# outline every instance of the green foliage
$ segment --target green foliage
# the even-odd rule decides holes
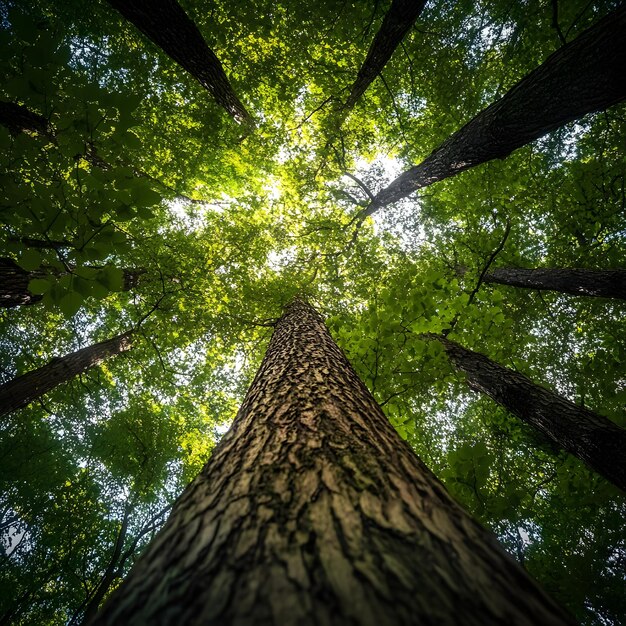
[[[429,154],[438,144],[560,46],[549,2],[431,2],[382,74],[347,116],[339,109],[386,8],[385,3],[227,1],[185,3],[258,125],[246,135],[197,83],[103,3],[56,2],[11,0],[0,12],[0,101],[17,104],[37,117],[22,129],[0,126],[0,257],[13,259],[27,275],[28,290],[43,303],[2,310],[0,358],[2,381],[46,364],[53,358],[135,327],[135,346],[5,419],[0,436],[0,615],[16,624],[77,624],[96,591],[126,519],[128,524],[110,592],[163,521],[168,506],[198,472],[234,416],[271,335],[271,323],[295,294],[305,294],[325,316],[330,330],[395,427],[468,510],[497,533],[509,551],[585,624],[619,624],[626,612],[623,596],[626,504],[622,494],[487,399],[470,392],[429,333],[443,333],[624,425],[626,330],[623,304],[483,284],[480,277],[487,266],[626,267],[624,204],[626,121],[623,105],[578,121],[509,156],[435,185],[358,224],[354,217],[368,201],[364,189],[343,173],[355,174],[374,194],[399,172]],[[559,2],[560,29],[569,41],[617,3]],[[510,232],[501,251],[493,258],[509,222]]]

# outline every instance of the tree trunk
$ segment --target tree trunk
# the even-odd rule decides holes
[[[538,430],[559,447],[579,458],[594,470],[626,492],[626,431],[610,420],[570,401],[534,383],[524,375],[504,367],[484,356],[440,336],[434,336],[443,345],[449,358],[457,368],[466,374],[468,385],[474,390],[485,393],[512,413]]]
[[[174,60],[199,81],[202,86],[210,92],[218,103],[238,122],[251,122],[251,118],[234,91],[219,60],[207,44],[195,23],[191,20],[176,0],[106,0],[117,10]]]
[[[205,467],[177,501],[171,517],[117,591],[113,594],[91,625],[163,625],[208,626],[255,625],[298,626],[358,624],[362,626],[434,625],[573,624],[498,544],[494,537],[473,521],[449,496],[443,487],[399,437],[330,336],[319,316],[309,305],[296,300],[278,322],[263,363],[228,434],[222,440]]]
[[[419,16],[425,4],[425,0],[393,0],[371,45],[365,60],[358,73],[345,105],[345,109],[351,109],[373,81],[378,76]]]
[[[0,308],[10,308],[18,306],[29,305],[34,304],[42,300],[42,296],[31,294],[28,290],[28,285],[31,279],[45,277],[46,273],[39,270],[30,272],[25,270],[15,263],[12,259],[6,258],[0,258]]]
[[[495,269],[485,275],[483,281],[489,283],[495,283],[523,288],[556,291],[574,295],[626,299],[626,270],[619,269],[613,270],[599,270],[568,268],[543,268],[529,269],[509,267]]]
[[[99,343],[86,347],[62,357],[56,357],[44,366],[16,377],[0,386],[0,417],[24,407],[61,384],[67,382],[76,376],[99,364],[108,358],[131,349],[132,345],[132,330]]]
[[[480,113],[462,128],[451,136],[420,164],[403,173],[377,195],[364,214],[369,216],[378,209],[410,194],[414,191],[496,158],[504,158],[517,149],[557,128],[588,113],[605,109],[626,98],[626,5],[622,5],[568,44],[561,47],[542,64],[519,82],[499,100]]]

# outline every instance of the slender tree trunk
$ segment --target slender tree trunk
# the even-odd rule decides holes
[[[211,93],[219,104],[238,122],[251,122],[251,118],[234,91],[219,60],[207,44],[195,23],[191,20],[176,0],[108,0],[108,2],[174,60],[199,81],[201,85]]]
[[[392,0],[391,5],[384,18],[380,28],[376,34],[363,64],[359,70],[357,77],[351,88],[350,94],[345,104],[345,109],[351,109],[373,81],[378,76],[419,16],[425,4],[425,0]]]
[[[319,316],[309,305],[296,300],[278,322],[264,360],[229,433],[223,439],[204,468],[179,499],[167,523],[91,625],[255,625],[298,626],[358,624],[362,626],[437,625],[567,624],[572,623],[483,528],[465,513],[395,431],[330,336]]]
[[[19,376],[0,386],[0,415],[5,415],[26,406],[61,384],[67,382],[76,376],[99,364],[108,358],[131,349],[132,345],[132,331],[131,331],[87,347],[62,357],[54,358],[44,366]]]
[[[543,268],[529,269],[510,267],[494,269],[483,277],[484,282],[500,284],[531,289],[548,290],[576,295],[611,298],[626,299],[626,270],[621,269],[611,270],[599,270],[568,268]]]
[[[30,272],[23,269],[12,260],[8,258],[0,258],[0,308],[10,308],[14,307],[34,304],[42,300],[42,296],[31,294],[28,290],[28,285],[31,279],[45,277],[45,273],[39,270]]]
[[[82,624],[86,624],[91,619],[95,616],[102,601],[108,592],[111,586],[117,577],[118,568],[128,529],[128,524],[129,518],[132,508],[129,502],[127,503],[121,524],[109,563],[100,581],[89,600],[85,608]]]
[[[621,428],[609,419],[576,404],[534,383],[524,375],[504,367],[484,356],[440,336],[434,336],[440,341],[453,364],[467,375],[468,385],[474,390],[485,393],[512,413],[538,430],[559,447],[579,458],[594,470],[626,492],[626,429]]]
[[[462,128],[451,136],[423,162],[403,173],[378,194],[364,214],[369,216],[379,208],[406,196],[414,191],[496,158],[503,159],[515,150],[559,127],[588,113],[603,110],[626,98],[626,5],[622,5],[568,44],[561,47],[542,64],[519,82],[499,100],[480,113]]]

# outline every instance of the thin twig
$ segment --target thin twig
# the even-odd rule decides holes
[[[371,202],[373,202],[375,198],[374,194],[371,191],[367,185],[356,176],[344,170],[343,175],[348,177],[354,181],[364,192],[368,197]]]
[[[507,216],[505,231],[501,241],[489,258],[482,271],[475,287],[470,294],[466,307],[470,305],[473,301],[481,286],[487,272],[498,254],[502,251],[510,233],[511,225],[510,220]],[[460,316],[460,311],[455,314],[455,315],[450,324],[449,328],[443,330],[441,334],[445,337],[453,330]]]
[[[564,46],[567,42],[565,37],[563,34],[559,24],[558,15],[558,0],[552,0],[552,28],[555,29],[560,41]]]

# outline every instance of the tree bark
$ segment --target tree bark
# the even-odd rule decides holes
[[[465,513],[395,431],[330,336],[319,316],[309,305],[296,300],[278,322],[265,357],[229,433],[222,440],[205,467],[178,500],[170,518],[119,589],[115,591],[91,625],[214,625],[339,626],[434,625],[569,624],[573,623],[501,548],[495,539]]]
[[[484,282],[500,284],[531,289],[550,290],[574,295],[610,298],[626,299],[626,270],[621,269],[611,270],[599,270],[568,268],[540,268],[530,269],[510,267],[494,269],[483,277]]]
[[[471,389],[485,393],[512,413],[535,428],[559,447],[579,458],[594,470],[626,492],[626,429],[621,428],[609,419],[576,404],[534,383],[524,375],[502,366],[483,355],[463,347],[441,336],[434,336],[443,346],[452,363],[467,375],[467,383]]]
[[[99,364],[108,358],[129,350],[132,346],[132,331],[131,331],[79,350],[62,357],[54,358],[44,366],[21,375],[0,386],[0,416],[5,415],[24,407],[61,384],[67,382],[76,376]]]
[[[373,81],[378,76],[419,16],[425,4],[425,0],[393,0],[389,9],[386,13],[380,28],[376,34],[363,64],[359,70],[357,77],[351,88],[350,94],[343,108],[351,109]]]
[[[193,76],[238,123],[251,122],[251,117],[235,93],[218,58],[208,46],[195,23],[191,20],[176,0],[106,0],[117,10],[174,60]]]
[[[588,113],[606,109],[626,98],[626,5],[622,5],[568,44],[561,47],[542,64],[519,82],[500,99],[481,112],[462,128],[451,136],[420,164],[403,173],[377,195],[365,212],[365,216],[426,186],[493,159],[503,159],[515,150],[559,127]]]
[[[39,270],[35,271],[26,271],[9,258],[0,258],[0,308],[10,308],[18,306],[31,305],[41,301],[42,296],[31,294],[28,290],[28,285],[31,279],[45,277],[45,273]]]

